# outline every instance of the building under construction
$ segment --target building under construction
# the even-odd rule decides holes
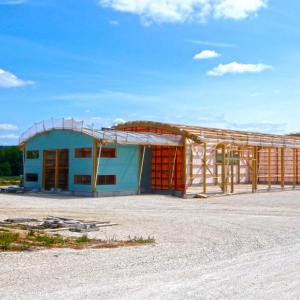
[[[299,162],[300,134],[278,135],[219,129],[145,121],[128,122],[109,128],[96,129],[92,126],[85,126],[82,121],[76,121],[72,119],[52,119],[35,124],[19,138],[19,147],[23,150],[24,166],[24,184],[26,189],[60,191],[76,195],[93,196],[128,195],[143,193],[158,193],[184,197],[201,193],[233,193],[267,191],[290,188],[295,190],[299,181]]]
[[[170,190],[181,191],[183,198],[188,194],[203,193],[230,193],[267,191],[290,188],[295,190],[299,181],[299,162],[300,134],[277,135],[222,129],[209,128],[197,126],[183,125],[144,121],[135,121],[114,126],[115,130],[156,133],[154,134],[174,135],[182,138],[182,146],[152,146],[148,154],[151,158],[151,186],[147,186],[152,191],[165,191]]]

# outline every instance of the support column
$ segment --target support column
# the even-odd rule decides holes
[[[144,160],[145,150],[145,146],[143,146],[143,151],[142,158],[139,170],[139,177],[138,190],[138,194],[140,194],[141,186],[141,179],[143,167]]]
[[[189,186],[193,185],[192,184],[193,174],[193,154],[192,143],[190,146],[190,181],[189,179],[190,183]]]
[[[169,192],[171,196],[172,194],[172,148],[170,145],[169,150],[169,157],[168,168],[168,172],[169,188]]]
[[[187,154],[186,150],[187,144],[186,137],[184,137],[183,153],[182,170],[183,174],[182,172],[182,183],[184,186],[183,185],[183,189],[182,193],[184,198],[186,194],[187,185],[186,182],[187,175],[186,162],[187,157],[186,159],[186,152]]]
[[[215,151],[215,175],[216,179],[215,181],[215,185],[217,185],[218,179],[218,148],[216,148]]]
[[[285,156],[284,149],[282,146],[281,151],[281,188],[284,189],[285,173],[285,169],[284,171],[285,161],[284,163]]]
[[[237,164],[238,171],[237,169],[238,175],[236,176],[238,176],[237,180],[237,184],[240,184],[240,163],[241,155],[240,151],[241,151],[240,147],[238,147],[238,166]]]
[[[230,155],[231,163],[231,193],[235,192],[234,191],[234,153],[232,150]]]
[[[295,149],[296,153],[296,185],[298,182],[298,149]]]
[[[207,162],[206,159],[207,161],[206,150],[206,143],[204,143],[203,146],[204,151],[203,154],[203,192],[206,193],[206,166],[207,168],[206,164]]]
[[[278,185],[279,181],[279,148],[277,147],[275,148],[276,154],[276,182]]]
[[[55,188],[58,188],[58,173],[59,157],[59,150],[55,150]]]
[[[295,188],[297,179],[296,160],[296,149],[292,149],[293,153],[293,188]]]
[[[225,194],[225,186],[226,176],[225,171],[226,173],[225,164],[225,145],[222,145],[222,163],[221,161],[222,165],[222,189]]]
[[[257,146],[253,146],[255,147],[252,147],[252,191],[254,194],[257,190]]]
[[[268,148],[268,190],[272,189],[271,188],[271,148]]]
[[[97,140],[94,140],[93,147],[93,188],[92,190],[95,194],[97,190],[96,186],[97,180],[96,181],[97,168],[98,164],[97,157],[98,144]]]

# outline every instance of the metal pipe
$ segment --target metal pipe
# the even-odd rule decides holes
[[[95,177],[94,185],[96,188],[96,192],[97,190],[97,181],[99,166],[100,162],[100,158],[102,146],[101,142],[100,145],[98,157],[96,172]],[[98,150],[98,147],[97,148]]]
[[[143,148],[143,153],[141,165],[139,177],[139,186],[138,184],[139,193],[140,195],[140,187],[142,172],[144,159],[145,151],[145,145]]]
[[[173,177],[174,173],[175,164],[177,152],[177,146],[175,149],[175,153],[173,165],[171,178],[170,181],[170,185],[172,186]]]

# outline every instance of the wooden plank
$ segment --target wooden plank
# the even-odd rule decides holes
[[[204,143],[203,148],[204,146],[203,161],[204,165],[203,172],[203,191],[205,194],[206,190],[206,168],[207,168],[206,164],[207,160],[206,155],[206,143]]]
[[[281,187],[284,188],[285,175],[285,171],[284,166],[285,168],[285,163],[284,158],[285,160],[285,155],[284,148],[281,148]]]

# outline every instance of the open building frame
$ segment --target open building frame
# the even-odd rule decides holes
[[[299,162],[300,134],[294,134],[280,135],[212,128],[146,121],[134,121],[113,126],[117,130],[154,133],[159,134],[172,134],[183,137],[183,147],[152,146],[152,171],[151,190],[181,190],[183,197],[191,193],[221,193],[269,191],[276,189],[297,188],[299,181]],[[171,177],[174,172],[174,166],[176,167],[174,179]]]

